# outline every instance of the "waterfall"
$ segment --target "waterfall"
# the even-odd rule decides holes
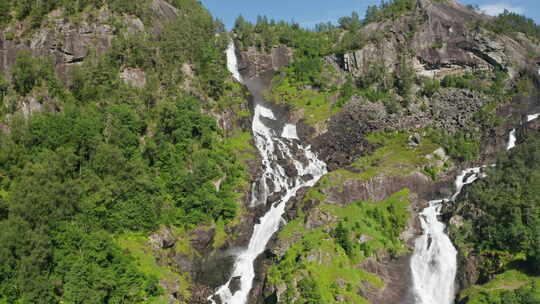
[[[450,304],[454,303],[455,293],[455,288],[454,284],[457,271],[457,252],[450,239],[445,233],[446,226],[438,219],[443,203],[454,201],[462,191],[464,186],[486,176],[481,170],[487,166],[470,168],[463,171],[457,177],[455,181],[455,192],[451,197],[438,200],[430,201],[429,206],[420,213],[421,226],[423,230],[423,234],[415,242],[414,252],[410,264],[412,276],[412,292],[415,304]],[[513,149],[516,145],[516,130],[512,129],[509,134],[509,140],[507,144],[507,150]],[[527,121],[529,122],[540,117],[540,113],[527,116]]]
[[[437,219],[444,200],[436,200],[429,202],[429,207],[425,209],[420,215],[421,224],[424,234],[416,240],[414,254],[411,260],[411,268],[412,272],[415,303],[422,304],[447,304],[452,303],[454,295],[454,286],[453,282],[457,269],[457,252],[447,235],[444,233],[445,225]]]
[[[454,300],[454,282],[457,270],[457,252],[448,236],[445,233],[445,225],[438,219],[443,203],[455,200],[461,192],[464,186],[472,183],[483,175],[480,167],[466,169],[460,173],[455,180],[455,186],[456,190],[452,196],[444,199],[430,201],[429,206],[420,213],[420,220],[423,231],[423,235],[415,241],[415,246],[414,253],[411,259],[411,270],[413,282],[413,293],[416,304],[451,304]]]
[[[215,304],[215,297],[220,298],[222,303],[233,304],[246,304],[255,276],[254,261],[265,249],[268,242],[278,230],[288,201],[295,196],[297,191],[304,187],[313,186],[326,171],[326,164],[317,158],[316,154],[307,146],[302,145],[298,139],[296,132],[296,126],[288,124],[284,125],[281,134],[277,133],[264,122],[271,121],[279,123],[271,109],[256,101],[252,126],[252,131],[255,138],[256,147],[261,155],[263,172],[259,182],[262,186],[252,189],[261,189],[266,193],[258,196],[261,204],[266,204],[266,199],[269,195],[278,194],[278,198],[255,226],[248,247],[237,255],[233,269],[232,275],[228,282],[221,286],[214,295],[208,299]],[[237,80],[242,81],[237,65],[234,45],[232,42],[227,50],[228,68]],[[297,176],[287,176],[285,168],[278,162],[280,158],[289,159],[294,165],[297,172]],[[233,280],[240,281],[239,291],[231,292],[230,285]],[[303,156],[297,157],[297,153]],[[267,182],[270,181],[271,188]]]
[[[529,122],[536,119],[540,116],[540,113],[535,113],[537,114],[528,115],[527,118],[527,122]]]
[[[510,131],[509,138],[507,145],[507,150],[510,150],[516,146],[517,139],[516,134],[516,129],[513,129]],[[535,113],[537,114],[531,114],[526,116],[526,121],[529,122],[534,120],[540,117],[540,113]]]
[[[238,59],[237,59],[235,46],[233,41],[231,41],[228,46],[227,50],[226,51],[227,63],[227,67],[229,71],[233,76],[234,78],[240,82],[242,82],[242,78],[239,71],[238,66]]]
[[[512,129],[510,133],[509,134],[509,139],[507,145],[507,150],[510,150],[516,146],[516,140],[517,142],[516,133],[516,129]]]

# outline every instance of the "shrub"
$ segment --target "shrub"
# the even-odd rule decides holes
[[[426,78],[423,79],[422,86],[421,95],[429,98],[431,97],[440,89],[441,85],[440,81],[436,79]]]
[[[540,39],[540,27],[533,20],[522,15],[505,10],[504,12],[487,24],[488,29],[490,29],[495,32],[498,33],[508,34],[514,32],[521,32],[532,38]]]
[[[17,54],[18,55],[12,68],[13,83],[15,91],[24,96],[31,92],[34,87],[37,83],[39,79],[39,64],[37,60],[32,56],[30,52],[26,51],[22,51]]]

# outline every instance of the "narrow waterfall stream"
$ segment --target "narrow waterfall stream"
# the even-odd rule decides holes
[[[509,134],[509,139],[507,145],[507,150],[510,150],[516,146],[517,139],[516,134],[516,129],[512,129]]]
[[[268,126],[268,121],[278,123],[272,110],[264,105],[264,101],[256,99],[252,127],[257,148],[261,156],[263,172],[257,187],[252,188],[265,193],[253,195],[252,204],[266,204],[266,199],[271,195],[277,194],[279,198],[275,201],[267,212],[255,226],[248,247],[237,255],[233,269],[232,275],[228,282],[219,288],[215,294],[209,298],[212,303],[216,303],[215,299],[219,298],[222,303],[233,304],[246,304],[255,276],[254,261],[265,249],[267,244],[280,227],[287,203],[296,193],[300,188],[313,186],[326,171],[326,164],[317,158],[316,154],[312,152],[309,146],[302,145],[297,136],[296,126],[289,124],[284,124],[280,133]],[[227,51],[228,67],[230,71],[238,81],[243,82],[237,67],[237,59],[234,44],[231,43]],[[285,169],[279,162],[279,158],[291,160],[297,172],[297,176],[288,176]],[[240,280],[240,288],[233,293],[229,287],[233,279]]]
[[[455,192],[451,197],[438,200],[429,201],[429,206],[420,213],[420,220],[423,231],[423,235],[416,240],[414,252],[411,260],[412,288],[413,300],[415,304],[450,304],[454,303],[455,295],[455,288],[454,284],[457,271],[457,251],[449,238],[445,232],[446,227],[444,223],[440,221],[438,217],[442,208],[444,203],[452,202],[458,197],[465,185],[470,184],[479,178],[486,177],[482,170],[485,167],[477,167],[464,170],[457,177],[455,181]],[[517,140],[516,135],[516,129],[512,129],[509,134],[507,145],[507,150],[514,148]],[[539,117],[540,113],[527,116],[527,121],[531,121]]]

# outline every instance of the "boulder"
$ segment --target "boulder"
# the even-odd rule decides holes
[[[151,246],[155,249],[166,249],[171,248],[175,245],[176,241],[176,239],[173,235],[171,229],[167,227],[162,227],[159,231],[151,235],[150,234],[149,241]]]
[[[120,76],[124,81],[126,83],[133,86],[137,87],[142,88],[146,86],[146,75],[144,71],[140,69],[126,68],[121,72]]]
[[[231,293],[232,294],[234,295],[237,291],[241,289],[241,277],[239,276],[237,276],[232,278],[229,284],[229,289]]]

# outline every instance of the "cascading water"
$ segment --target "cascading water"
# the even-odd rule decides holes
[[[536,119],[540,116],[540,113],[535,113],[537,114],[528,115],[527,117],[527,121],[529,122]]]
[[[235,42],[231,41],[228,46],[227,50],[226,51],[227,63],[227,67],[229,71],[233,76],[234,78],[240,82],[242,82],[242,78],[239,71],[238,66],[238,60],[236,56],[236,52],[234,43]]]
[[[438,220],[443,203],[450,201],[455,200],[462,190],[465,185],[472,183],[477,179],[482,176],[481,167],[465,169],[456,179],[455,183],[456,191],[451,197],[439,200],[430,201],[428,206],[420,215],[421,224],[423,231],[423,235],[416,240],[414,253],[411,260],[411,268],[413,283],[413,293],[416,304],[449,304],[453,303],[454,297],[454,280],[457,270],[457,252],[449,238],[445,233],[445,224]]]
[[[509,135],[509,138],[507,146],[507,150],[510,150],[516,146],[516,140],[517,142],[516,134],[516,130],[514,129],[512,129]]]
[[[259,181],[260,187],[252,187],[266,193],[256,196],[264,205],[268,196],[274,194],[279,194],[279,199],[274,202],[266,214],[260,219],[260,223],[255,226],[248,247],[239,254],[236,258],[231,279],[217,290],[216,294],[208,298],[214,303],[213,297],[219,297],[223,303],[232,304],[246,304],[255,276],[254,261],[265,249],[267,244],[273,235],[279,228],[287,202],[293,197],[300,188],[312,186],[317,182],[320,177],[326,173],[326,164],[322,161],[311,151],[309,146],[302,146],[297,138],[296,126],[289,124],[284,125],[281,134],[277,134],[274,129],[269,127],[264,122],[269,120],[277,121],[273,111],[256,100],[252,129],[257,148],[261,155],[262,159],[263,174]],[[227,50],[228,68],[237,80],[242,81],[237,65],[237,60],[233,42]],[[288,176],[285,170],[278,160],[279,156],[291,160],[298,174],[294,176]],[[240,289],[232,293],[229,286],[233,278],[240,279]],[[298,151],[302,156],[303,162],[299,161],[292,151]],[[272,187],[269,187],[267,181],[271,181]]]
[[[420,220],[423,231],[423,235],[416,240],[414,252],[411,261],[411,269],[413,285],[413,295],[415,304],[454,304],[455,292],[454,282],[457,270],[457,252],[450,239],[445,233],[445,225],[438,219],[443,203],[454,201],[459,195],[465,185],[470,184],[480,178],[486,177],[482,170],[486,166],[466,169],[456,178],[455,185],[456,191],[451,197],[439,200],[430,201],[429,206],[420,213]],[[507,145],[507,150],[514,148],[516,144],[516,131],[514,128],[509,134],[509,139]],[[540,117],[540,113],[536,114],[528,115],[526,120],[529,122]]]
[[[507,145],[507,150],[509,150],[513,149],[516,145],[517,140],[516,133],[516,129],[512,129],[509,135],[509,139]],[[536,114],[527,115],[526,117],[526,121],[529,122],[534,120],[540,117],[540,113],[536,113]]]

